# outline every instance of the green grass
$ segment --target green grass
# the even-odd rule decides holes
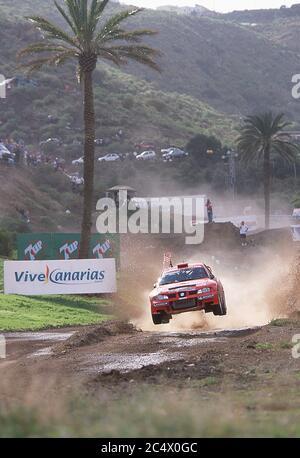
[[[55,327],[63,327],[67,326],[95,324],[113,318],[108,313],[108,309],[111,304],[106,300],[95,298],[96,299],[80,296],[38,296],[30,297],[20,296],[0,295],[0,331],[38,330]]]
[[[263,350],[269,350],[274,348],[273,344],[269,343],[265,342],[267,343],[257,343],[255,346],[256,349]]]
[[[3,290],[3,285],[4,279],[3,277],[4,273],[3,269],[4,265],[4,259],[0,258],[0,290]]]
[[[279,348],[282,349],[292,349],[294,346],[295,345],[291,342],[285,341],[283,341],[279,343]]]
[[[289,326],[287,325],[291,324],[291,321],[287,319],[273,319],[270,323],[271,326],[280,327]]]
[[[52,416],[47,405],[34,407],[27,405],[20,407],[15,405],[10,408],[0,408],[0,437],[102,437],[109,438],[156,437],[169,438],[184,437],[188,438],[199,437],[299,437],[300,433],[299,421],[300,415],[299,403],[278,402],[274,392],[267,402],[263,403],[256,393],[250,393],[245,400],[245,394],[241,392],[242,398],[225,393],[215,396],[215,401],[202,399],[197,391],[181,390],[166,391],[162,394],[153,389],[141,386],[133,396],[121,395],[119,399],[100,400],[96,398],[90,399],[80,396],[60,402],[60,414]]]

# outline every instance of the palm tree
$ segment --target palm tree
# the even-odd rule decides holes
[[[155,58],[160,52],[141,42],[144,37],[152,35],[157,32],[145,29],[127,31],[123,27],[123,22],[143,11],[138,8],[117,13],[108,19],[104,12],[110,0],[64,0],[65,8],[55,1],[55,6],[65,22],[63,29],[59,27],[46,19],[34,16],[27,18],[43,33],[43,39],[20,51],[19,56],[27,56],[27,59],[22,66],[31,72],[41,69],[45,65],[55,66],[63,64],[71,59],[76,60],[78,64],[78,77],[83,86],[84,122],[85,141],[84,146],[84,189],[80,252],[80,258],[88,258],[88,254],[91,235],[94,179],[94,160],[95,120],[93,82],[93,74],[99,59],[109,61],[119,66],[126,64],[128,60],[133,60],[159,71]]]
[[[240,129],[240,134],[236,141],[239,150],[241,154],[241,159],[247,164],[257,160],[263,159],[264,187],[265,213],[265,228],[269,230],[270,222],[270,196],[271,174],[271,157],[272,153],[276,153],[285,160],[290,161],[294,161],[300,148],[291,140],[291,136],[283,130],[291,123],[283,121],[284,114],[273,115],[271,111],[260,115],[249,116],[245,118],[243,125]]]

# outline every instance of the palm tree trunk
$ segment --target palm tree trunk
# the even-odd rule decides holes
[[[93,81],[93,71],[86,71],[83,76],[84,90],[84,122],[85,134],[84,157],[84,187],[83,210],[81,232],[81,237],[79,259],[88,259],[89,255],[89,249],[91,237],[92,223],[93,196],[94,184],[94,166],[95,144],[94,142],[95,138],[95,117],[94,104]]]
[[[269,229],[270,227],[270,195],[271,173],[270,153],[270,149],[269,146],[267,146],[264,152],[264,190],[265,212],[265,229]]]

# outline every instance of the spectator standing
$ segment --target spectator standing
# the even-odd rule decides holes
[[[240,231],[240,239],[241,237],[242,246],[247,246],[247,234],[249,229],[247,225],[246,225],[244,221],[242,221],[239,229]]]
[[[212,201],[211,203],[210,199],[207,199],[206,205],[207,211],[208,222],[211,223],[213,222],[213,210]]]

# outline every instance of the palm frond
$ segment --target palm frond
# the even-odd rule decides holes
[[[112,62],[118,66],[120,66],[127,63],[127,61],[119,55],[108,48],[101,48],[100,50],[99,48],[98,55],[99,57]]]
[[[76,24],[73,22],[72,17],[69,17],[65,10],[60,6],[56,0],[54,0],[55,5],[58,10],[65,20],[70,27],[74,34],[76,37],[76,35],[78,32],[77,27],[76,29]]]
[[[92,3],[90,8],[89,21],[88,19],[90,29],[94,31],[95,31],[102,14],[109,1],[110,0],[92,0]]]
[[[48,52],[49,53],[56,52],[60,53],[61,52],[72,52],[75,57],[76,53],[76,50],[60,44],[58,45],[53,44],[55,43],[47,42],[37,42],[21,50],[18,54],[18,58],[28,55],[32,54]]]
[[[297,156],[300,152],[300,147],[292,142],[287,140],[282,140],[276,139],[278,140],[273,141],[272,145],[274,150],[278,153],[278,155],[284,159],[289,162],[294,162]]]
[[[79,19],[79,11],[77,7],[76,2],[73,1],[75,0],[64,0],[66,4],[68,11],[69,14],[71,19],[74,24],[76,31],[76,33],[77,37],[80,33],[80,31],[81,25]]]
[[[43,58],[39,58],[25,62],[20,67],[30,74],[37,71],[41,70],[44,66],[58,66],[63,64],[68,60],[74,57],[73,51],[72,53],[66,52],[62,52],[60,53],[55,54]]]
[[[99,43],[106,41],[110,35],[110,34],[114,33],[116,28],[118,27],[120,23],[129,18],[136,15],[137,14],[142,11],[144,10],[140,8],[137,8],[133,10],[127,10],[116,14],[110,18],[96,36],[95,41]]]
[[[41,17],[35,16],[32,16],[27,19],[34,24],[38,29],[46,34],[45,36],[47,39],[51,39],[65,42],[72,46],[76,47],[77,49],[81,48],[76,40],[61,29],[47,20]]]
[[[87,39],[88,27],[88,2],[83,0],[77,0],[78,2],[78,6],[80,13],[80,20],[82,27],[83,33],[84,31],[84,35]]]
[[[154,58],[160,56],[161,54],[159,51],[154,49],[149,46],[143,45],[121,45],[119,46],[112,46],[108,48],[104,48],[124,59],[127,63],[127,59],[134,60],[158,71],[160,71],[159,65],[155,62]]]
[[[153,30],[147,29],[142,29],[130,31],[128,31],[118,28],[115,29],[115,30],[110,33],[107,37],[102,40],[102,44],[111,41],[117,41],[117,40],[129,42],[133,42],[137,43],[141,41],[145,36],[153,36],[157,34],[158,32]]]

